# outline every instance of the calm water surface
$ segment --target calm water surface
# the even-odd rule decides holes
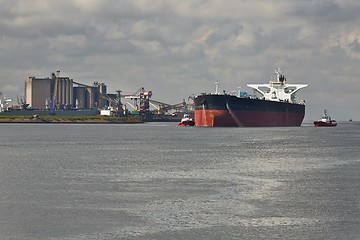
[[[135,125],[0,124],[0,239],[96,239],[243,239],[247,240],[254,239],[360,239],[360,122],[344,122],[333,128],[317,128],[305,123],[302,127],[282,128],[178,128],[176,123],[151,123]]]

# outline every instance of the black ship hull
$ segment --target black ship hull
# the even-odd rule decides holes
[[[305,116],[305,105],[303,104],[265,100],[261,99],[243,98],[231,95],[221,94],[205,94],[197,96],[194,100],[195,106],[194,117],[196,126],[217,127],[270,127],[293,126],[300,126]]]

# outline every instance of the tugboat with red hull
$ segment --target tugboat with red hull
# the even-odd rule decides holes
[[[218,88],[218,81],[216,85],[215,93],[198,95],[194,98],[195,110],[194,112],[195,126],[212,127],[271,127],[294,126],[300,126],[305,116],[305,105],[304,101],[297,103],[295,100],[295,93],[299,90],[308,86],[307,84],[286,84],[286,78],[281,74],[280,69],[275,70],[277,81],[272,81],[268,84],[248,84],[247,86],[255,90],[263,96],[260,98],[243,94],[238,95],[223,93],[219,93]]]
[[[178,122],[178,126],[194,126],[195,124],[194,120],[191,118],[189,114],[185,113],[183,117],[179,123]]]
[[[317,121],[314,121],[314,126],[319,127],[333,127],[337,126],[337,124],[336,120],[332,119],[331,118],[327,113],[326,109],[325,111],[324,109],[324,113],[322,117],[322,118]]]

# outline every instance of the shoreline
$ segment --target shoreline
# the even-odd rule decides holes
[[[58,123],[75,124],[128,124],[134,124],[143,123],[144,121],[137,117],[114,117],[92,116],[82,116],[78,117],[68,116],[6,116],[2,116],[0,119],[0,123],[50,123],[54,124]]]

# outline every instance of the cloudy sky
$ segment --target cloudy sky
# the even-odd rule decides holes
[[[267,83],[277,67],[281,68],[289,83],[307,83],[309,87],[299,91],[296,99],[306,99],[306,120],[313,120],[320,117],[325,107],[333,117],[339,120],[360,120],[360,2],[356,0],[321,0],[317,1],[259,0],[70,0],[0,0],[0,89],[6,96],[15,100],[17,95],[23,96],[25,79],[30,76],[46,77],[57,70],[61,71],[61,76],[68,76],[79,82],[91,84],[95,81],[107,83],[109,92],[120,90],[127,94],[133,93],[140,87],[153,91],[153,99],[168,103],[178,103],[194,94],[214,91],[214,81],[219,80],[221,90],[232,91],[241,86],[245,92],[247,83]]]

